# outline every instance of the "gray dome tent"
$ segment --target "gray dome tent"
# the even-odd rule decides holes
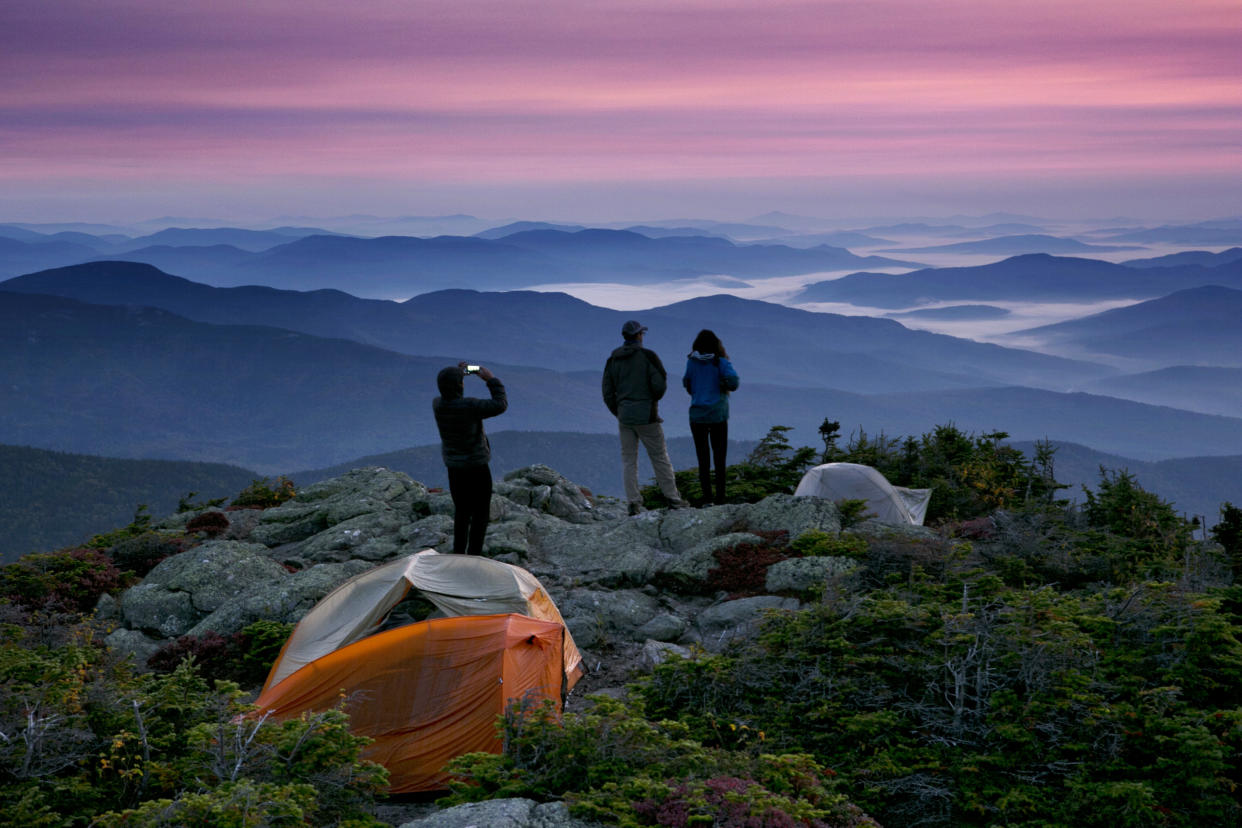
[[[880,472],[869,466],[851,463],[829,463],[817,466],[807,471],[794,492],[795,496],[813,496],[835,501],[854,499],[866,501],[868,511],[885,523],[923,525],[932,490],[897,487],[889,483]]]

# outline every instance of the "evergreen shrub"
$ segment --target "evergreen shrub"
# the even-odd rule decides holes
[[[294,483],[285,476],[279,476],[274,483],[266,478],[256,479],[233,499],[229,505],[230,509],[251,508],[263,509],[277,506],[291,499],[297,494]]]
[[[123,539],[108,549],[108,553],[118,568],[139,578],[144,577],[162,560],[185,551],[186,543],[182,538],[172,537],[155,532],[148,531],[141,534]]]
[[[149,658],[147,663],[150,669],[161,672],[172,672],[185,660],[191,660],[200,674],[209,680],[229,680],[246,687],[261,685],[265,680],[275,660],[293,628],[290,624],[268,620],[259,620],[227,638],[215,632],[208,632],[201,636],[184,635],[164,646]]]
[[[754,752],[712,750],[687,737],[685,727],[670,721],[652,721],[629,703],[594,695],[590,711],[558,717],[549,703],[518,700],[510,705],[499,724],[504,746],[502,755],[478,753],[458,757],[447,766],[455,776],[445,806],[483,799],[520,796],[544,802],[564,798],[574,816],[626,827],[711,825],[858,828],[875,825],[836,788],[835,777],[806,755],[779,755]]]

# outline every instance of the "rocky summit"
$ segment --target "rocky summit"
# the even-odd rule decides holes
[[[827,579],[848,571],[855,563],[845,558],[790,559],[768,569],[766,594],[735,597],[711,585],[718,550],[761,541],[764,533],[785,532],[792,538],[810,530],[839,533],[841,517],[832,501],[776,494],[756,503],[678,510],[653,510],[629,517],[623,502],[593,496],[547,466],[536,465],[512,472],[495,484],[485,555],[526,568],[539,578],[556,602],[591,671],[600,671],[618,650],[651,662],[670,649],[694,646],[716,652],[732,639],[753,633],[758,617],[770,608],[796,608]],[[182,635],[231,634],[260,619],[295,622],[337,585],[368,568],[424,549],[451,550],[453,505],[447,492],[430,489],[399,472],[371,466],[302,489],[293,499],[275,508],[223,511],[229,528],[199,546],[164,560],[116,601],[106,597],[97,610],[118,625],[107,641],[116,649],[133,653],[140,664],[161,647]],[[155,528],[177,532],[202,512],[184,512],[161,520]],[[898,530],[866,524],[849,530],[863,533]],[[598,679],[584,685],[600,690]],[[900,531],[927,532],[914,526]]]

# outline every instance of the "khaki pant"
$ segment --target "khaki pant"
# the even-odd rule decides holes
[[[629,425],[619,424],[624,488],[627,501],[632,504],[640,504],[642,500],[638,480],[638,442],[642,442],[649,458],[659,487],[666,498],[673,503],[681,503],[681,497],[676,486],[672,464],[669,458],[662,425],[657,422],[643,425]]]

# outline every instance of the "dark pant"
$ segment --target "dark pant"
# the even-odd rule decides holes
[[[718,423],[690,423],[699,467],[699,478],[704,500],[722,504],[725,500],[725,477],[728,425],[725,421]],[[715,490],[713,498],[712,476],[710,472],[713,456],[715,468]]]
[[[489,465],[462,468],[448,468],[449,488],[455,509],[453,553],[481,554],[488,521],[493,484]]]

